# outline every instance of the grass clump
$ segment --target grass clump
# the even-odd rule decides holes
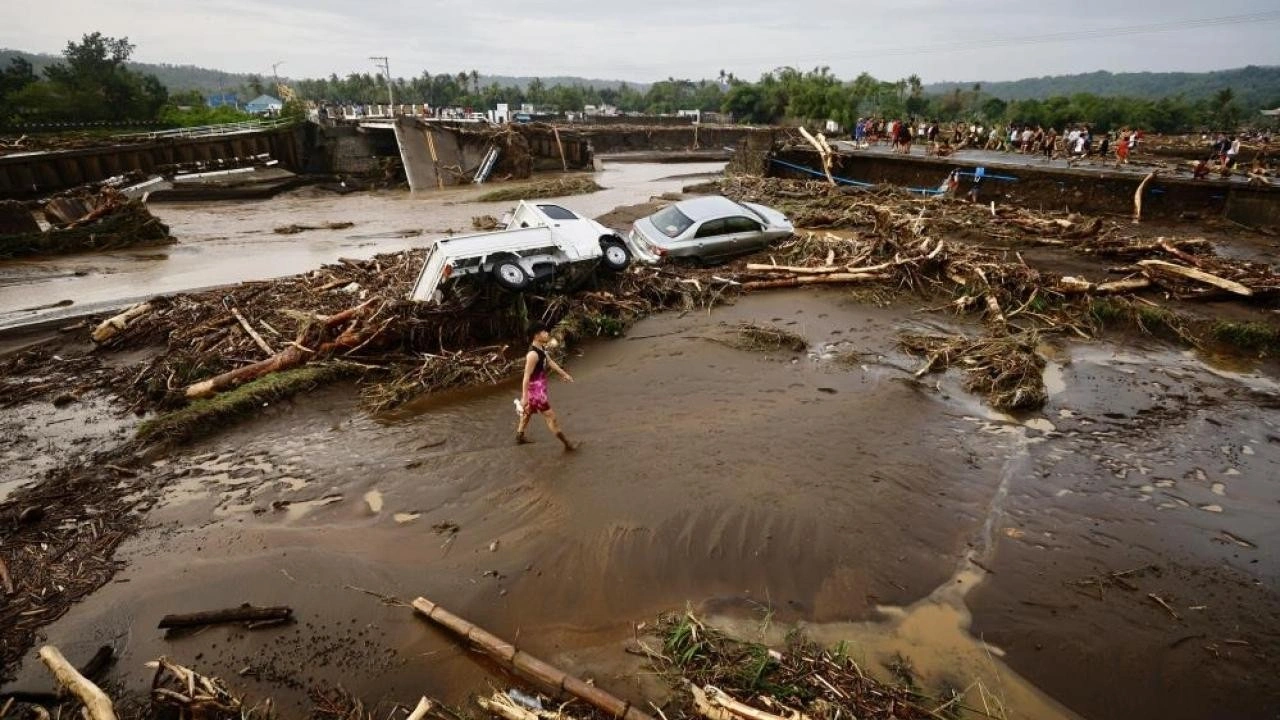
[[[284,399],[353,373],[355,367],[339,363],[324,363],[303,366],[270,374],[209,398],[197,400],[177,410],[148,419],[138,427],[137,437],[142,440],[162,440],[175,443],[180,443],[221,428],[232,419],[254,412],[265,404]]]
[[[795,352],[804,352],[808,347],[808,341],[803,336],[788,330],[771,326],[764,326],[744,322],[738,324],[735,328],[735,336],[726,343],[737,349],[764,352],[774,352],[784,350]]]
[[[788,633],[781,647],[774,649],[762,643],[739,640],[703,623],[691,611],[662,619],[657,628],[663,640],[663,653],[650,653],[650,657],[664,678],[674,686],[704,688],[709,685],[738,701],[768,708],[767,712],[788,717],[796,710],[811,718],[842,718],[889,717],[907,719],[935,717],[927,706],[939,704],[914,689],[874,679],[849,657],[846,648],[826,649],[796,631]],[[696,690],[685,698],[686,707],[667,708],[666,717],[696,717]]]
[[[604,189],[590,177],[580,176],[571,176],[539,181],[496,189],[481,195],[478,200],[482,202],[512,201],[543,198],[561,197],[592,193]]]
[[[1210,334],[1214,340],[1224,345],[1251,352],[1280,352],[1280,328],[1256,321],[1239,322],[1219,320],[1210,329]]]

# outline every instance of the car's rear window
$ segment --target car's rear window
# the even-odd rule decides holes
[[[737,203],[748,215],[758,219],[767,225],[769,220],[763,216],[763,214],[748,206],[742,203]]]
[[[657,229],[668,237],[673,238],[677,237],[691,226],[693,221],[673,205],[650,216],[650,220]]]
[[[548,204],[537,205],[541,211],[551,219],[556,220],[575,220],[580,218],[571,211],[558,205]]]

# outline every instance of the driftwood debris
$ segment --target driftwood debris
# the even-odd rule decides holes
[[[151,690],[152,707],[176,711],[179,718],[190,718],[204,720],[252,720],[255,709],[244,708],[240,699],[231,693],[219,679],[206,676],[162,657],[155,661],[147,663],[147,667],[155,669]],[[269,700],[266,716],[270,717]]]
[[[808,716],[800,712],[788,718],[757,709],[735,699],[719,688],[709,685],[699,688],[695,685],[689,685],[694,699],[695,709],[708,720],[811,720]]]
[[[47,645],[39,649],[39,657],[61,685],[65,688],[83,704],[90,720],[116,720],[116,715],[111,699],[96,685],[85,677],[70,664],[55,646]]]
[[[819,275],[808,275],[772,280],[751,281],[742,283],[741,289],[745,291],[765,289],[772,289],[796,287],[813,284],[839,284],[865,282],[887,279],[889,276],[877,273],[846,273]]]
[[[5,595],[12,595],[16,590],[6,562],[0,556],[0,586],[2,586]]]
[[[1186,267],[1165,261],[1153,259],[1139,261],[1138,265],[1143,268],[1176,275],[1190,279],[1245,297],[1251,297],[1254,293],[1251,289],[1237,282],[1223,278],[1195,268]]]
[[[275,351],[270,346],[252,326],[243,315],[238,308],[232,307],[230,311],[245,331],[254,341],[269,357],[275,355]]]
[[[630,703],[546,663],[483,629],[449,612],[426,598],[419,597],[411,603],[418,614],[474,645],[508,669],[558,695],[567,694],[578,698],[611,716],[628,720],[654,720],[651,716],[636,708]]]
[[[116,315],[104,321],[95,328],[92,334],[93,342],[101,344],[114,337],[129,326],[132,321],[141,317],[151,310],[152,306],[148,303],[139,303]]]
[[[157,627],[163,629],[193,627],[238,622],[249,622],[253,623],[276,620],[288,620],[292,618],[292,608],[285,606],[259,607],[245,604],[238,607],[185,614],[171,614],[163,616]]]
[[[1141,222],[1142,202],[1143,195],[1151,180],[1158,174],[1154,171],[1145,176],[1135,191],[1134,200],[1133,224],[1137,224]]]

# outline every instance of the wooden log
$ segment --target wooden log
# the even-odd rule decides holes
[[[557,127],[553,126],[553,132],[559,152],[560,158],[562,161],[562,169],[567,172],[567,161],[560,134]]]
[[[277,371],[293,368],[303,364],[307,359],[307,354],[299,344],[295,343],[286,347],[279,353],[263,361],[231,370],[209,379],[190,385],[185,392],[186,397],[190,399],[204,398]]]
[[[2,557],[0,557],[0,582],[3,586],[4,594],[9,595],[13,594],[16,590],[6,563]]]
[[[269,357],[275,355],[275,351],[270,346],[254,328],[250,324],[237,308],[232,307],[231,312],[244,330],[265,353]]]
[[[65,688],[83,704],[90,720],[117,720],[111,700],[99,687],[80,674],[63,656],[57,648],[51,645],[46,645],[39,650],[39,657],[61,685]]]
[[[1156,172],[1152,171],[1141,181],[1134,195],[1134,208],[1133,223],[1138,224],[1141,218],[1142,204],[1142,197],[1146,188],[1152,179],[1156,176]]]
[[[1150,288],[1151,282],[1149,278],[1141,277],[1143,278],[1133,278],[1101,283],[1094,288],[1094,292],[1105,294],[1113,294],[1130,292]]]
[[[638,710],[629,703],[562,671],[515,647],[511,644],[457,616],[425,598],[419,597],[413,601],[412,606],[417,614],[457,635],[499,661],[518,674],[559,694],[567,693],[584,701],[596,708],[617,718],[632,720],[654,720],[650,716]]]
[[[498,698],[506,698],[496,691],[492,698],[477,697],[476,701],[478,705],[489,713],[499,716],[507,720],[542,720],[539,715],[528,709],[516,705],[508,701],[504,702]]]
[[[163,629],[201,626],[235,622],[254,622],[268,620],[288,619],[292,617],[292,609],[286,606],[258,607],[246,604],[238,607],[184,614],[171,614],[163,616],[157,627]]]
[[[888,279],[887,275],[875,273],[832,273],[834,274],[803,276],[773,280],[767,280],[746,282],[741,285],[743,290],[771,289],[797,287],[812,284],[831,284],[852,283]]]
[[[1253,297],[1253,290],[1241,284],[1203,271],[1195,268],[1191,268],[1160,260],[1149,259],[1140,261],[1136,264],[1142,267],[1164,273],[1176,275],[1200,282],[1245,297]]]
[[[799,131],[807,142],[811,144],[818,153],[822,162],[824,172],[830,185],[834,186],[837,184],[834,179],[830,170],[830,155],[824,149],[822,144],[804,127],[800,127]]]
[[[820,267],[808,267],[776,265],[757,263],[750,263],[745,267],[749,271],[783,272],[797,274],[823,274],[834,273],[842,269],[836,266]]]
[[[434,707],[434,703],[425,696],[422,696],[413,711],[407,716],[406,720],[423,720],[429,711]]]
[[[106,320],[97,326],[92,333],[92,340],[96,343],[103,343],[115,336],[128,327],[130,322],[151,310],[151,305],[147,303],[139,303],[116,315]]]

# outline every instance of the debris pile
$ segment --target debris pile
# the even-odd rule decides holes
[[[683,686],[689,692],[681,694],[682,705],[664,710],[664,717],[715,720],[834,720],[841,718],[893,717],[903,719],[941,717],[979,702],[970,701],[958,691],[949,697],[931,700],[916,689],[882,682],[840,648],[830,649],[819,646],[798,633],[790,634],[787,646],[779,650],[760,644],[734,639],[689,613],[664,619],[658,627],[664,638],[661,652],[642,646],[642,651],[661,674],[674,686]]]
[[[39,210],[50,226],[42,230],[27,210],[28,222],[22,224],[17,205],[7,205],[4,211],[6,227],[20,231],[0,235],[0,258],[79,252],[175,242],[166,226],[150,213],[141,201],[129,199],[117,190],[106,186],[95,195],[61,196],[50,200]]]
[[[524,199],[531,199],[561,197],[593,193],[603,189],[590,175],[580,175],[543,180],[492,190],[476,198],[481,202],[514,201]]]

